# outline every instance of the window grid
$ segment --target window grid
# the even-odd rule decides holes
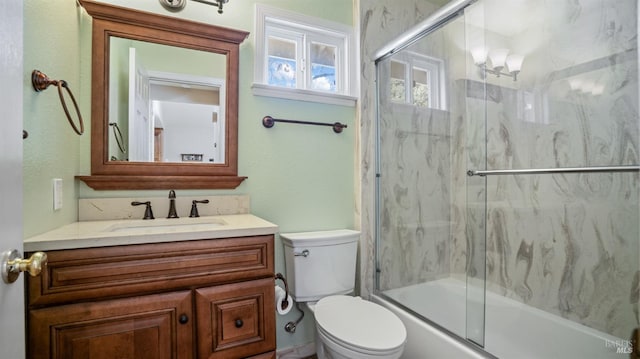
[[[417,107],[444,109],[444,105],[441,101],[444,91],[444,85],[441,81],[443,68],[443,64],[442,60],[432,58],[422,55],[414,53],[410,53],[390,61],[390,100],[397,103],[401,103],[410,104]]]
[[[261,95],[302,99],[330,103],[355,105],[355,98],[351,94],[355,89],[355,73],[348,68],[349,64],[355,65],[354,45],[351,27],[261,5],[256,7],[256,73],[253,88],[255,94]],[[288,42],[296,44],[295,57],[282,56],[282,51],[273,48]]]

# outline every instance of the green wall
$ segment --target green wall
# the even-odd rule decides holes
[[[349,228],[355,227],[354,161],[356,142],[356,108],[253,96],[250,86],[253,81],[254,39],[252,34],[241,46],[239,101],[239,174],[248,177],[236,190],[179,190],[176,195],[248,194],[251,198],[252,213],[279,225],[281,232]],[[95,191],[74,179],[75,175],[90,174],[90,32],[91,20],[84,10],[76,6],[75,0],[30,0],[25,3],[25,40],[24,127],[31,135],[24,143],[24,228],[25,238],[77,221],[77,199],[99,197],[164,197],[168,191]],[[183,11],[172,16],[253,32],[255,0],[232,0],[220,16],[214,7],[190,1]],[[61,108],[55,87],[37,94],[31,89],[30,74],[35,67],[54,78],[67,80],[80,104],[87,131],[81,138],[73,133]],[[353,26],[353,2],[341,0],[271,0],[261,3]],[[313,341],[312,323],[308,316],[293,336],[282,329],[287,321],[295,319],[296,315],[292,313],[278,318],[278,348],[285,348]],[[265,115],[299,120],[346,123],[349,127],[339,136],[326,127],[278,124],[272,129],[263,128],[260,121]],[[139,1],[112,0],[104,2],[170,15],[157,1]],[[52,211],[52,178],[62,178],[64,182],[64,207],[58,211]],[[276,238],[276,270],[284,272],[281,241]]]
[[[24,142],[23,180],[24,196],[24,236],[28,237],[77,220],[77,207],[78,187],[74,179],[75,175],[80,174],[81,154],[81,140],[73,131],[62,109],[56,87],[52,85],[46,90],[36,94],[31,85],[31,70],[39,69],[53,79],[65,79],[81,107],[81,112],[84,116],[85,126],[90,121],[90,111],[89,94],[83,87],[82,76],[91,76],[81,70],[81,29],[89,19],[76,5],[74,0],[57,1],[31,0],[24,3],[24,128],[30,135]],[[63,209],[53,212],[52,178],[60,178],[64,179],[63,194]],[[82,139],[89,142],[88,125]],[[73,111],[72,100],[65,98],[69,109]]]

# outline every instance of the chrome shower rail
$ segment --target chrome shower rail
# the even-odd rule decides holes
[[[419,23],[410,28],[393,40],[375,52],[373,58],[376,63],[391,55],[398,52],[412,44],[423,36],[446,24],[450,20],[458,16],[460,12],[478,0],[452,0],[441,8]]]
[[[535,174],[573,173],[585,173],[608,172],[636,172],[640,171],[640,165],[626,165],[624,166],[604,166],[582,167],[551,168],[527,169],[499,170],[471,170],[467,171],[467,176],[508,175]]]

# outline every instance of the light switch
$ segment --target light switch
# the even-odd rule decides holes
[[[62,208],[63,204],[63,180],[59,178],[54,178],[53,181],[53,209],[55,210],[59,210]]]

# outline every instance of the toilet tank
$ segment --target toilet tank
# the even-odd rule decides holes
[[[283,242],[287,279],[290,293],[295,301],[302,302],[317,301],[325,296],[351,293],[354,289],[355,282],[357,247],[360,232],[352,230],[341,230],[289,233],[281,233],[280,236]]]

